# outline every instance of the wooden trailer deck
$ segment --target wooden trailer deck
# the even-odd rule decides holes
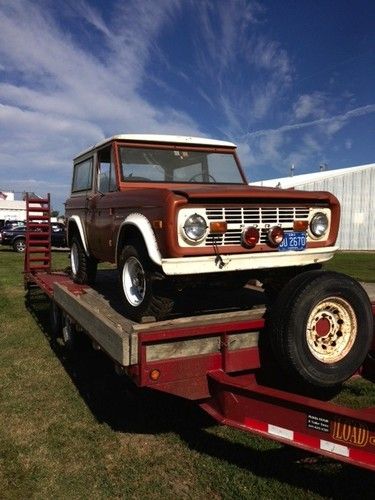
[[[54,299],[59,306],[88,333],[91,338],[117,363],[124,367],[137,364],[139,359],[139,334],[142,334],[143,342],[147,344],[145,361],[150,362],[161,360],[219,353],[221,349],[221,333],[228,331],[228,352],[257,347],[259,332],[263,327],[265,309],[262,291],[253,288],[249,290],[249,309],[243,309],[244,304],[224,304],[224,308],[219,312],[178,317],[163,321],[154,322],[151,317],[145,323],[136,323],[121,315],[121,304],[118,298],[118,292],[113,280],[114,272],[104,272],[96,288],[75,284],[66,273],[38,273],[32,276],[33,281],[50,296]],[[373,304],[373,309],[375,313],[375,284],[363,284]],[[165,338],[155,343],[151,341],[156,331]],[[194,332],[194,339],[189,337],[189,332]],[[173,341],[174,334],[180,340]],[[225,306],[233,309],[225,311]],[[150,338],[149,345],[146,338]]]

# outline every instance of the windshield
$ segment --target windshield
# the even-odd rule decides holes
[[[120,147],[121,169],[122,180],[126,182],[155,182],[178,183],[199,183],[222,184],[245,184],[233,153],[225,153],[194,151],[188,151],[180,148],[175,150]]]

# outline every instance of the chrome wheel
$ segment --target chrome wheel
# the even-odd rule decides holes
[[[128,302],[134,307],[139,306],[143,301],[145,297],[146,289],[146,278],[144,270],[139,260],[135,257],[131,255],[126,261],[123,267],[122,276],[122,283],[125,296]]]
[[[20,239],[15,241],[14,247],[17,252],[21,253],[25,252],[26,244],[24,239]]]
[[[306,334],[306,338],[309,349],[315,358],[324,363],[330,364],[335,363],[343,359],[350,351],[355,341],[358,332],[356,315],[352,307],[349,302],[339,297],[330,297],[316,304],[308,318]]]

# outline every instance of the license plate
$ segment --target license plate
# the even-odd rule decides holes
[[[282,242],[278,247],[278,251],[303,251],[306,247],[306,233],[302,232],[297,232],[292,231],[284,233],[284,238]]]

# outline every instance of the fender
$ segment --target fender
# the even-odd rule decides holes
[[[118,234],[116,246],[116,261],[119,250],[119,241],[121,232],[123,227],[131,225],[137,227],[140,232],[142,236],[150,258],[157,265],[161,266],[162,260],[158,247],[155,235],[151,225],[148,219],[144,215],[137,213],[133,213],[125,218],[120,227]]]
[[[89,256],[89,252],[88,250],[86,238],[84,230],[83,225],[79,216],[78,215],[74,215],[69,218],[68,223],[68,229],[69,227],[69,223],[73,221],[76,225],[78,229],[79,233],[85,253]],[[69,233],[68,235],[68,242],[69,240]]]

